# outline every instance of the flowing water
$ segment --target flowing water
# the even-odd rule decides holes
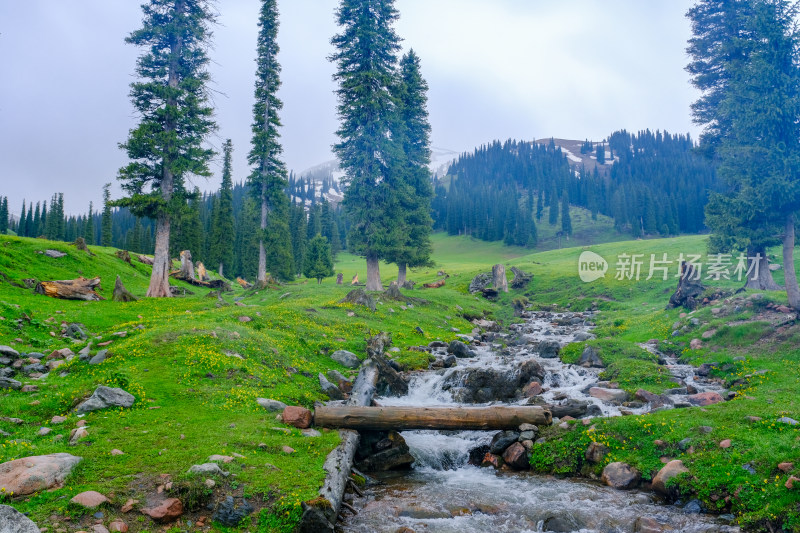
[[[676,506],[661,504],[653,494],[634,491],[618,491],[589,481],[565,480],[523,472],[501,472],[468,464],[470,450],[489,443],[495,431],[407,431],[402,433],[415,459],[414,469],[408,473],[388,473],[377,476],[381,483],[369,489],[365,498],[352,502],[359,510],[358,515],[349,516],[341,527],[345,532],[406,533],[437,532],[480,533],[567,532],[630,533],[649,531],[677,531],[689,533],[739,531],[723,518],[688,513]],[[535,350],[540,341],[555,341],[562,346],[591,331],[590,316],[586,314],[527,313],[523,324],[513,325],[508,334],[498,334],[488,342],[473,343],[474,358],[459,359],[453,368],[418,373],[412,376],[407,396],[378,398],[380,405],[432,406],[460,404],[458,391],[469,373],[488,369],[513,375],[523,361],[534,359],[545,371],[542,398],[549,404],[587,403],[591,413],[604,416],[619,416],[623,410],[636,414],[648,412],[649,405],[620,406],[590,396],[587,389],[598,384],[601,370],[564,364],[557,358],[540,356]],[[660,356],[673,374],[698,391],[718,390],[718,386],[696,379],[691,366],[682,365],[658,352],[650,344],[641,347]],[[524,404],[527,400],[510,399],[510,403]],[[681,406],[680,394],[670,398]],[[502,403],[493,401],[469,405],[484,405]],[[511,341],[506,349],[499,341]]]

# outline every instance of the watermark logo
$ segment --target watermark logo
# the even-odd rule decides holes
[[[608,269],[608,263],[602,256],[590,251],[583,251],[579,258],[578,267],[580,279],[586,283],[594,281],[605,276]]]
[[[667,253],[654,254],[634,253],[622,253],[617,255],[614,267],[614,279],[619,281],[660,280],[666,281],[671,278],[685,277],[690,280],[732,281],[757,280],[761,277],[760,267],[767,262],[767,258],[758,253],[754,256],[725,254],[721,253],[709,254],[704,258],[702,254],[689,254],[681,253],[675,258],[670,258]],[[578,269],[579,277],[584,282],[588,283],[604,277],[609,269],[609,265],[605,258],[594,252],[585,251],[579,256]],[[682,270],[681,265],[686,265],[686,269]]]

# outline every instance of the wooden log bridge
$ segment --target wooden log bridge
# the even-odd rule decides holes
[[[394,430],[398,431],[427,429],[440,430],[495,430],[516,429],[522,424],[549,425],[553,422],[551,412],[536,406],[443,407],[406,407],[390,406],[372,407],[343,405],[317,406],[314,415],[314,425],[320,427],[362,430]]]

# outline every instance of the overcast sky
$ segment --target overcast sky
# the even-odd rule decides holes
[[[599,140],[621,127],[633,131],[648,128],[698,135],[688,109],[696,95],[684,70],[690,26],[684,15],[693,2],[683,0],[395,0],[401,16],[396,28],[405,49],[413,47],[421,58],[423,73],[430,85],[429,106],[434,147],[462,152],[494,139],[555,137]],[[53,192],[64,192],[67,214],[86,212],[89,201],[100,202],[102,183],[115,180],[118,168],[127,162],[118,146],[136,120],[128,95],[139,50],[123,41],[141,22],[140,0],[2,0],[0,8],[0,195],[8,196],[12,213],[18,213],[23,199],[46,200]],[[288,168],[299,171],[331,159],[337,124],[332,66],[325,58],[333,51],[328,41],[337,31],[333,15],[338,0],[279,0],[283,113],[282,139]],[[218,0],[220,26],[215,27],[211,66],[218,132],[209,141],[218,149],[226,138],[233,138],[235,181],[247,177],[257,23],[259,0]],[[220,161],[213,162],[214,178],[196,181],[203,190],[219,187]]]

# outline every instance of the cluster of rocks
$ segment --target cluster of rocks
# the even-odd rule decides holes
[[[470,451],[468,463],[483,467],[492,467],[501,471],[522,471],[530,468],[530,453],[537,439],[538,427],[531,424],[521,424],[517,430],[506,430],[495,433],[489,445],[480,446]]]
[[[68,348],[53,351],[48,355],[38,352],[19,352],[9,346],[4,345],[0,347],[0,389],[22,390],[26,392],[34,392],[39,389],[33,385],[24,385],[14,377],[24,376],[28,378],[37,380],[46,379],[50,372],[74,358],[75,354]]]
[[[83,458],[65,453],[28,457],[0,464],[0,486],[17,496],[24,496],[61,487],[73,469],[81,462]],[[157,489],[146,505],[140,505],[139,500],[129,499],[118,509],[122,516],[136,509],[159,524],[170,524],[186,513],[181,499],[169,496],[175,487],[168,474],[162,474]],[[105,515],[117,507],[111,499],[100,492],[89,490],[77,494],[70,499],[70,504],[92,512],[94,524],[88,528],[91,533],[126,533],[130,526],[120,517],[108,519]],[[235,527],[256,509],[244,499],[235,500],[232,496],[227,496],[216,505],[208,504],[208,509],[214,511],[211,519],[228,527]],[[226,464],[244,456],[235,453],[231,456],[215,455],[210,456],[207,463],[192,466],[186,473],[206,478],[201,482],[207,489],[214,489],[216,482],[208,476],[226,477],[230,474],[219,467],[219,463]],[[43,531],[24,515],[9,506],[0,505],[0,532],[39,533]],[[204,518],[200,518],[195,525],[202,527]]]
[[[51,372],[72,361],[76,358],[91,365],[97,365],[106,360],[109,355],[108,349],[101,349],[92,356],[90,343],[76,354],[69,348],[62,348],[46,354],[39,352],[20,352],[8,345],[0,345],[0,389],[22,390],[24,392],[35,392],[39,389],[34,385],[25,385],[16,378],[23,376],[29,379],[38,380],[46,380]],[[67,331],[74,335],[85,335],[79,324],[70,324]],[[124,336],[126,332],[118,332],[117,336]],[[67,373],[61,372],[62,378]]]

